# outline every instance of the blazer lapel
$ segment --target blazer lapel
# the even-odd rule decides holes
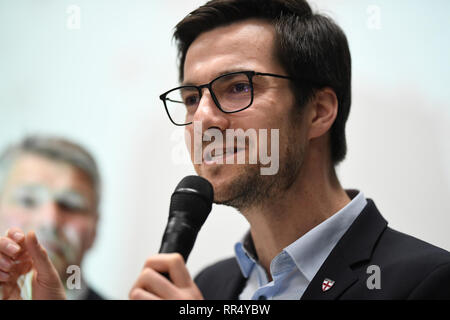
[[[235,278],[231,279],[224,294],[225,299],[239,300],[239,296],[240,294],[243,290],[245,286],[247,279],[243,277],[239,269],[239,274],[237,274]]]
[[[304,300],[326,300],[337,299],[346,290],[358,280],[357,275],[352,271],[351,266],[359,262],[370,259],[377,240],[387,226],[387,222],[381,215],[371,199],[367,199],[367,205],[337,244],[323,264],[307,288],[301,299]]]
[[[244,288],[247,280],[242,274],[242,273],[236,259],[230,259],[229,263],[222,269],[220,276],[224,278],[220,282],[220,286],[214,288],[213,292],[213,296],[206,299],[233,300],[238,300],[240,294]]]

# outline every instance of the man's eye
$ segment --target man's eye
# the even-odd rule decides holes
[[[31,209],[36,208],[38,205],[38,200],[33,197],[29,196],[25,196],[18,199],[18,203],[22,206],[26,208]]]
[[[59,194],[55,200],[58,204],[59,208],[68,213],[83,212],[88,211],[88,207],[86,198],[82,195],[77,192],[71,191]]]
[[[86,208],[81,204],[77,203],[73,203],[69,201],[59,201],[58,204],[59,207],[63,210],[67,212],[81,212],[86,210]]]
[[[194,106],[198,103],[199,99],[198,95],[191,95],[184,98],[184,104],[187,106]]]
[[[238,94],[241,93],[247,93],[251,91],[251,87],[249,83],[236,83],[238,84],[234,84],[231,88],[231,92],[234,93]]]

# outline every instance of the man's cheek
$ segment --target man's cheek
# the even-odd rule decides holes
[[[14,227],[20,228],[25,232],[35,229],[35,220],[33,214],[23,209],[17,208],[9,208],[0,214],[0,227],[3,234],[7,229]]]
[[[192,161],[193,158],[194,150],[193,151],[194,145],[193,136],[192,132],[188,129],[186,129],[185,132],[184,136],[185,140],[185,144],[188,151],[190,155]]]
[[[195,121],[185,129],[185,141],[187,149],[189,150],[191,161],[194,165],[202,164],[203,153],[202,155],[203,147],[203,133],[202,129],[203,127],[201,121]]]
[[[82,248],[79,249],[85,250],[89,245],[91,239],[95,233],[95,221],[90,216],[85,218],[78,219],[67,222],[64,228],[66,235],[73,244],[76,244]]]

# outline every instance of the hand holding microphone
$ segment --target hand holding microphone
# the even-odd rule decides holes
[[[190,276],[185,264],[195,242],[198,232],[211,211],[213,199],[213,188],[207,180],[198,176],[186,176],[177,186],[171,198],[169,217],[160,248],[160,254],[150,257],[146,262],[142,271],[130,292],[129,297],[134,300],[147,299],[153,300],[158,299],[203,299],[201,293]]]

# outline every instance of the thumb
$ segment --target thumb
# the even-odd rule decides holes
[[[36,276],[39,284],[47,288],[60,288],[61,284],[59,276],[48,255],[46,251],[38,242],[36,235],[33,231],[30,231],[27,236],[25,241],[27,250],[33,262],[34,268],[37,274]]]

